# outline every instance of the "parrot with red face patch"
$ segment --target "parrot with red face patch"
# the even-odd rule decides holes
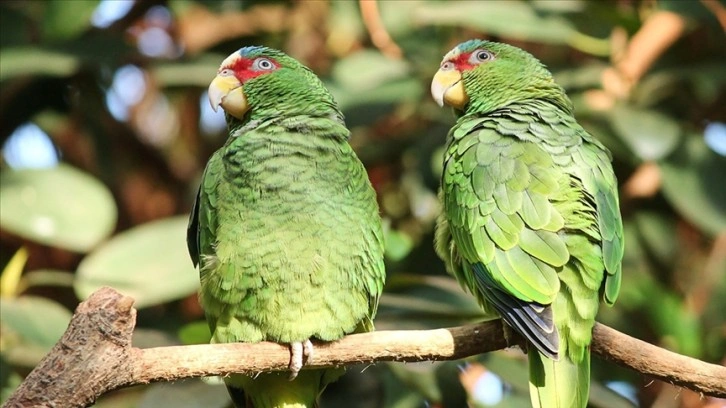
[[[577,123],[571,102],[546,68],[532,55],[514,46],[482,40],[470,40],[459,45],[446,54],[431,84],[432,96],[438,104],[452,106],[458,119],[447,135],[440,195],[444,210],[437,223],[436,250],[456,279],[475,296],[486,311],[498,314],[506,324],[524,337],[530,346],[528,351],[531,401],[534,407],[551,408],[586,407],[590,385],[590,344],[600,297],[608,306],[614,303],[619,293],[624,242],[616,180],[608,150]]]
[[[206,166],[188,227],[187,241],[192,260],[199,269],[201,284],[200,301],[211,331],[213,343],[272,341],[289,345],[291,350],[290,373],[274,372],[251,376],[236,374],[223,378],[236,407],[313,407],[325,386],[342,375],[343,369],[300,369],[313,358],[312,340],[330,342],[354,332],[371,331],[385,277],[383,258],[383,236],[376,196],[362,164],[348,143],[350,135],[336,102],[314,73],[294,59],[279,51],[264,47],[244,47],[224,60],[208,90],[211,106],[224,109],[229,133],[226,143],[214,153]]]

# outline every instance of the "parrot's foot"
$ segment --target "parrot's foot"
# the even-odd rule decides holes
[[[291,356],[289,366],[290,373],[289,380],[291,381],[295,379],[304,365],[312,359],[314,348],[310,340],[309,339],[302,342],[290,343]]]

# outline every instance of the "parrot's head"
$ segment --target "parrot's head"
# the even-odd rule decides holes
[[[460,113],[485,113],[505,106],[511,103],[532,99],[550,99],[557,104],[569,109],[570,103],[562,88],[556,84],[550,72],[535,57],[523,50],[507,44],[475,39],[461,43],[445,55],[438,71],[432,80],[431,91],[434,100],[442,107],[446,103]]]
[[[227,119],[243,121],[249,118],[256,112],[260,115],[300,114],[311,113],[319,114],[338,113],[334,100],[317,76],[300,62],[280,51],[261,46],[248,46],[240,49],[227,57],[220,66],[214,79],[208,89],[209,102],[215,111],[221,106],[227,114]]]

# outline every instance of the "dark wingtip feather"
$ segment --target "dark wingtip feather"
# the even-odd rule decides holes
[[[551,359],[559,360],[559,336],[553,320],[552,309],[550,305],[544,305],[534,302],[525,302],[503,291],[489,276],[482,264],[473,264],[474,274],[479,288],[487,299],[501,315],[504,321],[522,335],[541,353]]]
[[[186,238],[188,251],[195,268],[199,263],[200,252],[199,249],[199,210],[200,192],[198,190],[195,201],[192,207],[189,219]]]

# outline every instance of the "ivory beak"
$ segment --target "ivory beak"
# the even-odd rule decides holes
[[[208,95],[210,104],[215,113],[220,106],[229,114],[239,119],[243,118],[245,113],[250,109],[243,91],[242,86],[238,79],[233,76],[223,76],[217,75],[208,88]]]
[[[463,86],[462,75],[458,70],[438,70],[431,83],[431,94],[438,105],[442,107],[446,104],[462,111],[469,100]]]

